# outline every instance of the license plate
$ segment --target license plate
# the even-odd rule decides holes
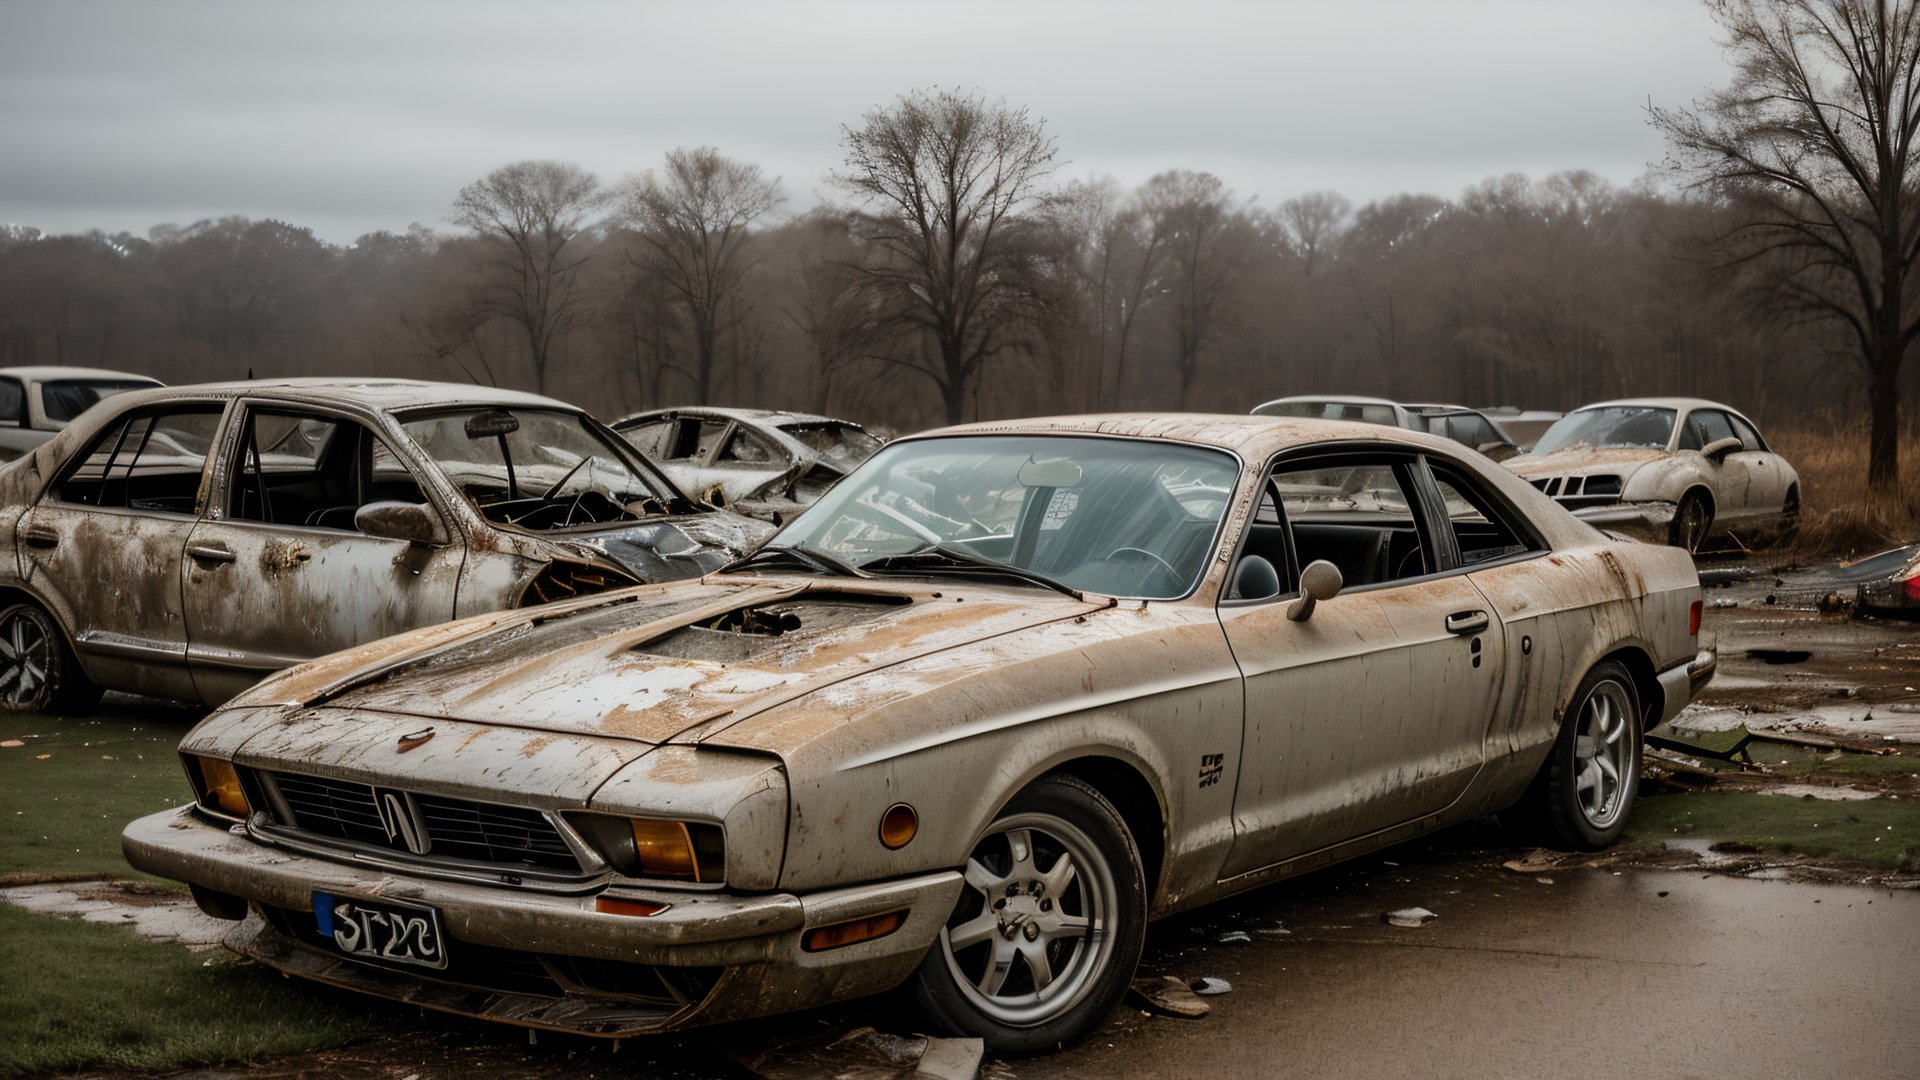
[[[317,928],[343,952],[356,957],[437,969],[447,967],[439,912],[435,908],[383,899],[373,900],[315,892],[312,897]]]

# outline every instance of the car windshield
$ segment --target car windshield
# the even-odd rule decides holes
[[[160,385],[156,381],[139,379],[71,379],[41,383],[42,411],[47,421],[62,425],[72,420],[100,401],[126,391],[149,388]]]
[[[807,446],[827,462],[848,470],[873,454],[882,445],[880,440],[854,425],[834,422],[803,422],[779,426],[780,430]]]
[[[624,452],[582,415],[554,410],[475,407],[402,417],[402,428],[486,518],[497,523],[539,531],[628,521],[668,512],[676,493],[634,467],[630,450]]]
[[[1575,411],[1556,422],[1540,437],[1532,452],[1537,456],[1574,448],[1665,448],[1669,443],[1676,415],[1673,409],[1644,406],[1609,406]]]
[[[1184,596],[1195,587],[1206,565],[1238,472],[1238,461],[1222,451],[1160,442],[1095,437],[957,436],[889,444],[795,520],[770,545],[823,553],[844,564],[872,573],[994,572],[996,568],[1076,589],[1124,597],[1163,599]]]
[[[1390,405],[1331,401],[1299,400],[1281,400],[1260,405],[1253,410],[1253,415],[1281,417],[1345,420],[1392,426],[1398,426],[1398,420],[1393,409]]]

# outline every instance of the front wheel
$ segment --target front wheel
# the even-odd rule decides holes
[[[17,603],[0,610],[0,712],[19,714],[54,714],[81,711],[98,701],[103,691],[83,674],[61,631],[48,614],[32,603]]]
[[[1685,495],[1678,506],[1672,522],[1670,540],[1671,545],[1681,547],[1690,554],[1698,552],[1709,536],[1713,518],[1713,510],[1705,497],[1696,490]]]
[[[916,1004],[929,1019],[954,1034],[980,1037],[995,1052],[1017,1054],[1049,1051],[1087,1035],[1117,1002],[1131,979],[1143,948],[1146,900],[1138,849],[1120,814],[1095,789],[1074,777],[1061,775],[1044,778],[1015,796],[976,844],[965,866],[965,887],[945,927],[914,976],[911,988]]]
[[[1633,680],[1623,665],[1609,660],[1595,667],[1581,682],[1535,788],[1535,801],[1543,823],[1554,841],[1570,850],[1596,850],[1612,844],[1622,834],[1637,791],[1641,763],[1642,717]]]

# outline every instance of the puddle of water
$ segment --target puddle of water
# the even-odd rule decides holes
[[[1832,801],[1845,801],[1868,800],[1878,797],[1873,793],[1846,788],[1806,784],[1787,784],[1757,790],[1759,794],[1775,796],[1804,797]]]
[[[195,953],[216,948],[233,925],[206,915],[185,895],[161,897],[145,894],[120,894],[112,884],[94,881],[63,884],[30,885],[0,889],[0,900],[36,913],[80,918],[86,921],[129,926],[144,937],[161,942],[183,945]]]

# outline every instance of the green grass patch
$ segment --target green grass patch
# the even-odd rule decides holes
[[[19,740],[26,745],[0,748],[0,883],[39,880],[65,880],[109,876],[158,881],[132,871],[120,854],[119,833],[135,817],[189,801],[192,795],[175,749],[197,714],[167,705],[119,698],[88,716],[73,718],[32,717],[0,719],[0,740]]]
[[[372,1017],[342,993],[287,980],[268,969],[238,960],[223,950],[198,954],[141,939],[130,928],[29,913],[0,903],[0,1016],[5,1017],[6,1035],[0,1039],[0,1079],[90,1068],[166,1070],[258,1059],[325,1048],[389,1029],[392,1022]]]
[[[1633,808],[1624,842],[1644,850],[1656,850],[1672,838],[1695,837],[1763,852],[1790,853],[1849,862],[1885,871],[1920,871],[1920,801],[1881,799],[1839,801],[1738,792],[1694,792],[1654,795],[1639,800]]]

